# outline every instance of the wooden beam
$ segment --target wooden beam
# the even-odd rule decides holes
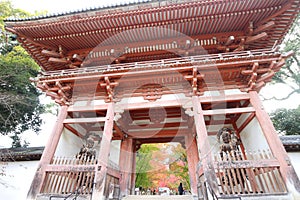
[[[203,110],[203,115],[218,115],[233,114],[244,113],[248,113],[255,112],[255,109],[252,107],[246,107],[244,108],[233,108],[223,109],[207,110]]]
[[[259,74],[265,73],[270,71],[270,68],[260,68],[262,69],[258,69],[257,68],[256,73]],[[253,72],[252,69],[250,70],[242,70],[241,73],[243,75],[252,75]]]
[[[64,120],[63,123],[66,124],[84,123],[92,123],[105,122],[106,120],[106,118],[104,117],[95,117],[93,118],[69,118]]]
[[[148,102],[132,103],[122,104],[124,103],[116,104],[116,106],[117,108],[123,110],[128,110],[148,108],[161,107],[167,108],[168,107],[180,107],[182,104],[187,103],[188,99],[182,99],[184,100],[179,99],[177,100],[160,100],[153,102]]]
[[[61,58],[62,56],[63,55],[57,52],[52,50],[53,51],[46,50],[42,50],[41,52],[42,54],[50,57]]]
[[[263,32],[254,36],[248,36],[246,39],[245,44],[249,44],[258,40],[260,40],[265,38],[269,35],[265,32]]]
[[[152,138],[158,138],[175,137],[179,137],[184,136],[189,133],[189,129],[188,128],[186,129],[172,129],[152,130],[134,131],[128,131],[128,137],[136,139],[139,138],[147,138],[151,137]]]
[[[216,96],[211,96],[203,97],[205,96],[198,97],[200,101],[202,104],[209,103],[227,102],[239,101],[244,100],[249,100],[250,98],[249,94],[235,94],[233,95]]]
[[[50,57],[48,60],[48,62],[56,63],[61,64],[68,64],[71,62],[69,61],[65,58],[60,58]]]
[[[241,133],[242,130],[254,119],[255,115],[255,113],[251,113],[248,118],[244,121],[240,127],[238,127],[237,132],[237,133]]]
[[[147,123],[145,124],[140,124],[136,125],[138,124],[129,125],[128,128],[128,129],[132,130],[133,129],[143,129],[160,128],[168,128],[172,127],[175,128],[179,128],[181,126],[187,126],[187,122],[170,122],[168,123],[152,124]]]
[[[152,138],[140,138],[134,139],[140,143],[138,144],[145,144],[158,143],[162,143],[177,142],[181,143],[184,139],[184,136],[180,136],[182,137],[170,137],[154,138],[150,137]]]
[[[253,33],[254,35],[264,31],[268,30],[272,28],[276,25],[274,21],[271,21],[263,25],[258,26],[254,31]]]
[[[107,108],[107,104],[99,104],[101,105],[85,106],[81,106],[73,105],[69,106],[68,111],[69,112],[90,112],[88,111],[92,112],[100,110],[106,110]]]
[[[98,165],[82,165],[78,164],[74,165],[54,165],[53,164],[45,166],[45,171],[48,172],[94,172],[97,166]]]
[[[64,124],[64,127],[80,138],[81,138],[85,137],[81,134],[74,128],[70,125],[68,124]]]
[[[277,159],[262,159],[258,160],[245,160],[241,161],[237,160],[233,162],[232,161],[228,161],[214,162],[214,164],[215,168],[224,169],[234,169],[243,168],[247,168],[252,167],[250,168],[271,167],[279,167],[280,165]]]
[[[269,73],[262,76],[257,80],[258,83],[264,81],[262,82],[266,82],[270,81],[270,80],[275,74],[275,73],[272,69]]]

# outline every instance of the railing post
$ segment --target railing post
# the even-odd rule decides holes
[[[67,115],[68,106],[62,106],[55,125],[50,136],[47,144],[44,150],[38,167],[32,183],[29,191],[27,197],[27,199],[36,199],[37,194],[41,191],[45,176],[45,169],[46,165],[50,164],[51,161],[54,155],[60,138],[64,127],[63,121],[66,119]]]

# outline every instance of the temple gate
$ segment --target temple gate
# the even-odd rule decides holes
[[[135,164],[136,152],[141,145],[146,143],[181,142],[186,147],[192,195],[193,199],[251,199],[255,198],[292,199],[299,198],[299,180],[279,139],[268,115],[264,109],[259,98],[259,91],[278,72],[292,52],[279,52],[279,46],[299,11],[300,5],[299,0],[278,0],[262,1],[258,0],[166,1],[153,0],[52,15],[23,19],[6,19],[6,29],[15,34],[22,45],[42,68],[40,75],[33,79],[34,84],[60,105],[60,113],[42,157],[28,195],[28,199],[56,199],[63,198],[94,199],[121,199],[134,193],[135,181]]]

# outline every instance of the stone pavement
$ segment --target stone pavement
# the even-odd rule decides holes
[[[193,200],[193,197],[190,195],[172,195],[168,196],[152,195],[130,195],[128,196],[123,198],[122,200]]]

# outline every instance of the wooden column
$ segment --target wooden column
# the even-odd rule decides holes
[[[121,197],[126,196],[130,194],[131,183],[130,178],[131,180],[131,176],[132,168],[131,170],[132,165],[133,155],[133,141],[134,140],[126,138],[128,139],[124,139],[121,143],[120,162],[119,161],[120,165],[121,178],[120,183]]]
[[[132,168],[131,173],[132,171],[131,178],[131,194],[135,194],[135,187],[136,171],[136,152],[137,150],[136,145],[134,140],[133,144],[133,148],[132,161]]]
[[[62,106],[55,125],[49,138],[44,150],[38,166],[37,170],[30,188],[27,197],[27,199],[36,199],[37,194],[39,194],[42,188],[45,176],[45,166],[49,164],[53,158],[59,141],[64,127],[64,126],[63,122],[65,118],[66,120],[68,107],[66,106]]]
[[[282,175],[286,181],[290,182],[291,183],[289,184],[294,186],[299,193],[300,191],[300,184],[299,180],[287,154],[281,141],[280,140],[278,135],[269,116],[265,110],[264,109],[258,94],[256,91],[250,91],[249,93],[250,97],[250,101],[255,110],[256,117],[259,123],[265,137],[274,156],[275,157],[277,158],[280,163],[280,170]]]
[[[95,184],[92,196],[92,200],[102,200],[106,199],[104,192],[106,180],[108,162],[109,160],[110,147],[112,138],[113,131],[114,117],[114,105],[113,103],[109,103],[107,108],[106,119],[104,126],[103,134],[100,147],[98,158],[98,165],[97,170],[95,176]]]
[[[217,191],[216,175],[214,170],[213,167],[213,163],[212,156],[210,153],[210,149],[211,149],[208,138],[208,135],[205,123],[202,107],[198,97],[196,96],[192,96],[193,111],[194,119],[196,130],[196,137],[198,149],[200,153],[199,157],[205,176],[206,180],[209,182],[211,188],[215,191]]]
[[[197,196],[197,175],[196,177],[197,171],[197,165],[199,161],[198,150],[195,138],[193,137],[192,133],[185,136],[185,143],[187,156],[188,166],[189,173],[190,179],[191,192],[193,196]]]
[[[199,154],[200,159],[204,159],[202,157],[206,155],[209,151],[208,140],[208,135],[206,127],[203,113],[201,105],[199,100],[197,96],[193,96],[192,98],[193,108],[194,121],[196,129],[197,143],[200,155]]]

